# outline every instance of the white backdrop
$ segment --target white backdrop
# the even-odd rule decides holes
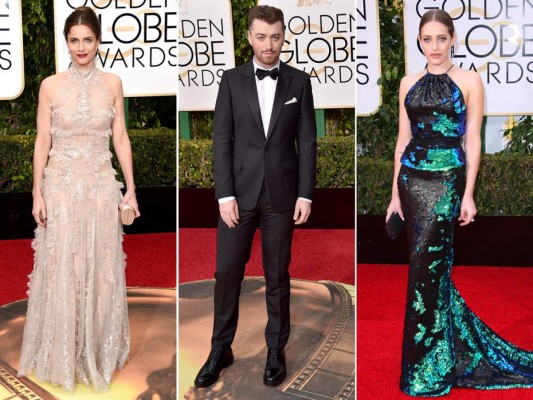
[[[466,69],[475,69],[480,75],[485,87],[485,115],[520,115],[533,113],[533,103],[531,95],[533,87],[533,1],[505,1],[469,0],[468,2],[459,0],[404,0],[404,20],[406,55],[406,66],[408,74],[422,70],[425,65],[425,60],[417,45],[418,26],[421,17],[428,9],[439,8],[448,12],[454,20],[457,38],[452,55],[453,64]]]
[[[223,71],[235,67],[231,5],[230,0],[180,0],[179,47],[179,75],[178,79],[179,111],[205,111],[214,109],[219,84]]]
[[[63,34],[64,22],[73,9],[79,6],[87,6],[92,8],[101,19],[102,37],[97,65],[106,71],[115,73],[122,79],[125,97],[176,95],[177,40],[178,14],[178,0],[131,0],[127,1],[97,0],[54,0],[55,49],[57,73],[64,70],[70,65],[67,46]]]
[[[357,61],[356,65],[357,95],[357,102],[356,107],[357,115],[363,116],[372,114],[376,112],[381,104],[381,87],[376,83],[381,76],[380,53],[378,0],[357,0]]]
[[[23,49],[21,6],[21,0],[10,0],[0,2],[0,100],[7,100],[16,98],[21,94],[24,88],[24,72]]]
[[[356,23],[355,10],[355,2],[350,0],[259,0],[258,5],[269,5],[279,8],[283,11],[287,28],[285,35],[286,43],[282,50],[281,60],[292,66],[308,73],[312,81],[315,108],[350,108],[355,106],[355,27]]]

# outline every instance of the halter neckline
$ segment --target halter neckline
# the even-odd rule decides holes
[[[427,74],[434,75],[434,76],[447,75],[450,70],[456,65],[453,64],[443,73],[438,74],[432,73],[429,71],[427,65],[426,68],[425,67]]]
[[[82,67],[77,63],[74,61],[72,61],[69,67],[69,69],[71,73],[75,78],[84,80],[90,78],[94,73],[97,70],[95,60],[93,60],[90,65],[86,67]]]

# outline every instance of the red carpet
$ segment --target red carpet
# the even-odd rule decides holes
[[[291,278],[311,280],[330,280],[354,285],[354,263],[355,243],[354,230],[330,230],[308,229],[295,229],[292,247],[292,259],[290,269]],[[197,280],[210,279],[214,278],[215,266],[216,242],[216,229],[183,229],[179,229],[179,282],[183,283]],[[260,247],[260,231],[255,234],[251,258],[246,268],[246,276],[263,276]]]
[[[176,287],[176,233],[165,233],[163,234],[129,234],[124,236],[124,250],[127,255],[126,281],[128,286],[161,287]],[[31,247],[31,240],[0,240],[0,304],[4,304],[25,298],[27,289],[28,277],[33,268],[33,251]]]
[[[390,399],[397,400],[414,398],[402,393],[399,388],[402,334],[407,282],[407,267],[396,265],[358,265],[357,272],[357,399],[362,400]],[[461,267],[454,267],[452,278],[458,289],[471,309],[496,332],[513,343],[525,349],[533,350],[533,268],[491,267]],[[445,399],[486,400],[516,400],[533,399],[533,389],[522,389],[483,391],[468,389],[452,389],[451,394]]]

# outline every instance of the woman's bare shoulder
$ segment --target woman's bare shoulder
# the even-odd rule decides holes
[[[459,79],[466,82],[468,81],[481,82],[481,78],[478,72],[474,70],[468,70],[458,67],[457,67],[453,69],[449,75],[453,78]]]
[[[476,91],[483,91],[483,86],[481,76],[474,70],[468,70],[457,67],[451,72],[450,76],[463,92],[468,95],[469,94]]]
[[[121,97],[123,96],[122,83],[121,78],[117,75],[113,73],[107,72],[103,72],[103,76],[104,82],[109,91],[113,98]]]
[[[56,74],[48,76],[41,82],[40,89],[40,95],[43,96],[51,97],[66,79],[66,72],[61,72]]]
[[[121,78],[117,75],[113,73],[109,72],[103,72],[102,71],[104,80],[110,87],[114,87],[121,86],[122,84]]]
[[[47,77],[41,82],[41,87],[48,88],[53,88],[61,84],[66,78],[66,72],[59,72],[61,73],[54,74]]]
[[[401,79],[400,86],[400,90],[407,91],[424,75],[425,75],[426,70],[423,70],[416,73],[406,75]]]

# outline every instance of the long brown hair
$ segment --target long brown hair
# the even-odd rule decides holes
[[[80,6],[75,9],[67,18],[65,22],[63,34],[64,34],[65,40],[67,40],[67,36],[73,26],[80,25],[84,25],[90,28],[94,34],[96,38],[96,40],[100,41],[102,35],[100,22],[94,11],[90,8],[85,6]]]

